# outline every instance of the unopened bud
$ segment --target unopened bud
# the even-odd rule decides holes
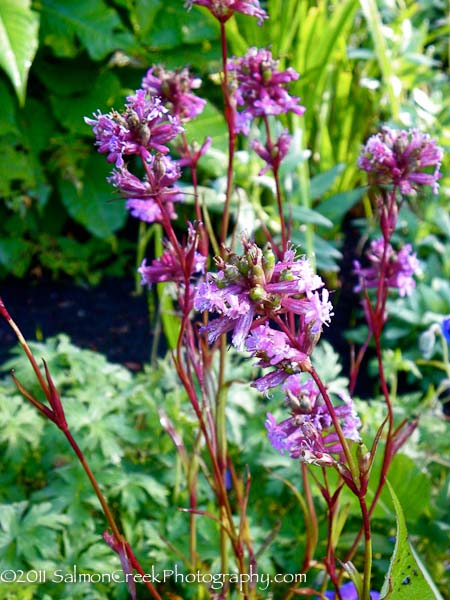
[[[158,153],[155,157],[153,164],[153,169],[158,179],[162,179],[165,176],[166,172],[166,166],[164,160],[164,158],[162,154]]]
[[[263,251],[263,255],[262,264],[266,280],[266,281],[270,281],[274,270],[275,262],[275,255],[270,244],[267,244]]]
[[[257,302],[264,300],[266,293],[262,286],[261,285],[257,285],[251,289],[249,293],[249,296],[252,301]]]
[[[255,264],[252,268],[252,280],[255,284],[264,285],[266,283],[264,271],[261,265],[259,264]]]
[[[370,467],[371,461],[371,456],[370,452],[364,443],[360,443],[356,449],[356,453],[359,469],[361,475],[366,475]]]

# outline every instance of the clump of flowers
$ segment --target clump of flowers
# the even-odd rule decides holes
[[[286,395],[286,403],[290,408],[292,415],[278,424],[272,414],[268,413],[266,423],[269,438],[274,448],[278,449],[282,453],[286,452],[293,458],[323,466],[332,466],[337,462],[333,455],[337,454],[340,460],[344,460],[343,449],[333,425],[332,417],[315,383],[310,379],[303,383],[301,374],[293,374],[288,377],[282,387]],[[350,398],[345,398],[344,405],[334,407],[335,415],[340,421],[345,438],[357,442],[361,441],[358,431],[360,425],[360,421],[354,409]]]
[[[148,285],[150,289],[153,284],[164,282],[172,282],[184,287],[190,283],[193,275],[198,275],[203,273],[205,268],[206,257],[201,254],[197,251],[198,241],[198,230],[190,223],[188,223],[188,236],[185,244],[176,246],[167,239],[164,243],[164,250],[160,258],[154,259],[149,266],[145,258],[138,270],[142,277],[142,285]],[[189,287],[189,293],[190,301],[192,301],[193,289]],[[184,302],[186,297],[183,293],[178,296]]]
[[[134,217],[146,222],[162,222],[163,216],[161,209],[163,205],[167,216],[174,219],[176,215],[173,205],[176,202],[182,202],[184,198],[180,188],[173,184],[182,176],[179,165],[167,156],[158,153],[149,157],[145,162],[146,177],[141,179],[131,173],[126,166],[114,170],[108,180],[120,193],[123,197],[127,198],[126,207]]]
[[[183,129],[162,104],[160,99],[151,96],[141,89],[136,91],[135,95],[128,96],[124,112],[120,113],[114,110],[106,114],[99,112],[93,119],[85,117],[85,122],[93,127],[93,131],[97,139],[96,144],[100,153],[107,154],[108,162],[115,163],[116,167],[123,167],[125,155],[139,155],[144,161],[150,158],[152,150],[165,154],[170,151],[166,144],[174,139]]]
[[[272,144],[268,139],[264,145],[258,140],[254,140],[251,146],[255,153],[267,163],[259,173],[260,176],[265,174],[271,168],[275,173],[280,166],[281,162],[287,156],[291,141],[291,137],[286,129],[280,135],[278,139]]]
[[[224,23],[236,12],[250,16],[257,17],[259,26],[268,17],[265,11],[261,8],[258,0],[186,0],[186,7],[191,8],[194,4],[205,7],[222,23]]]
[[[167,70],[162,66],[158,65],[149,69],[142,81],[142,88],[147,91],[152,97],[159,97],[171,115],[182,121],[188,121],[193,119],[199,115],[205,107],[206,101],[192,93],[191,90],[198,89],[201,85],[201,79],[190,75],[188,68],[184,68],[173,71]]]
[[[392,185],[399,189],[402,194],[411,194],[420,186],[426,185],[432,187],[434,193],[438,192],[438,180],[441,176],[440,169],[443,153],[434,140],[429,135],[421,133],[417,129],[403,130],[395,130],[384,126],[379,133],[369,138],[361,153],[358,163],[360,168],[369,173],[369,183],[376,185]]]
[[[263,251],[254,243],[243,237],[242,242],[245,253],[240,257],[229,250],[224,258],[215,258],[219,273],[208,273],[205,281],[199,285],[195,301],[195,309],[218,313],[219,317],[211,321],[204,329],[208,334],[209,343],[213,342],[223,333],[233,331],[232,342],[238,349],[243,349],[245,340],[251,329],[254,319],[261,323],[270,318],[277,320],[288,311],[299,316],[302,324],[302,329],[308,332],[308,340],[303,340],[302,352],[310,353],[315,339],[319,335],[323,325],[329,323],[332,311],[328,290],[317,291],[325,285],[321,278],[314,273],[310,264],[306,258],[297,257],[292,249],[286,252],[282,260],[276,263],[274,254],[269,244]]]
[[[244,235],[242,241],[244,253],[240,256],[228,251],[224,257],[216,258],[218,273],[208,273],[204,282],[199,285],[194,305],[197,310],[214,312],[220,315],[201,328],[208,334],[209,343],[213,342],[222,334],[233,331],[232,342],[239,349],[246,348],[257,361],[257,367],[273,369],[252,383],[262,393],[281,384],[291,416],[279,423],[268,413],[266,424],[270,441],[275,448],[305,462],[333,466],[337,464],[336,455],[342,460],[344,453],[341,438],[359,442],[358,428],[360,424],[349,398],[345,398],[342,406],[335,407],[325,401],[313,381],[302,380],[302,372],[310,372],[312,368],[309,357],[320,336],[323,326],[329,324],[332,313],[328,290],[324,289],[324,282],[313,270],[308,260],[288,248],[282,260],[277,262],[270,246],[262,250]],[[297,316],[298,326],[296,333],[286,317]],[[336,422],[341,426],[340,436],[335,430]]]
[[[187,68],[176,71],[168,71],[161,67],[151,67],[143,79],[141,88],[133,95],[128,96],[124,112],[114,110],[104,115],[100,111],[91,118],[85,118],[85,122],[93,128],[99,153],[107,154],[108,162],[114,163],[116,168],[112,173],[109,180],[122,196],[127,199],[126,207],[135,218],[151,223],[176,218],[174,203],[183,201],[183,193],[175,184],[181,176],[181,166],[194,166],[200,157],[207,149],[211,142],[209,138],[198,148],[190,148],[184,137],[179,149],[182,159],[178,162],[168,157],[169,149],[168,144],[185,131],[181,123],[192,119],[202,112],[206,102],[191,92],[200,86],[201,80],[190,75]],[[132,173],[126,160],[135,155],[141,160],[145,173],[143,178]]]
[[[411,244],[406,244],[397,253],[390,244],[386,244],[383,238],[372,241],[370,248],[366,255],[370,263],[369,267],[363,268],[359,261],[354,261],[354,270],[359,279],[359,283],[355,288],[355,293],[370,288],[377,288],[379,283],[380,277],[384,277],[385,282],[387,287],[398,289],[399,293],[402,297],[411,295],[415,287],[414,275],[419,272],[419,263],[415,253],[412,253],[412,248]]]
[[[236,89],[235,97],[237,105],[245,108],[236,115],[236,130],[248,135],[250,122],[257,117],[267,117],[271,115],[280,115],[291,111],[298,115],[302,115],[305,111],[304,107],[299,104],[299,99],[290,95],[286,88],[286,84],[298,79],[299,75],[293,68],[289,68],[284,71],[278,69],[279,62],[273,59],[271,52],[266,49],[260,49],[253,47],[243,56],[239,58],[234,58],[227,62],[229,71],[234,73]]]

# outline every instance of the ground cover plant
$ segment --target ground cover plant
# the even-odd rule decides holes
[[[448,471],[445,413],[449,387],[450,295],[447,252],[450,233],[442,143],[430,135],[439,131],[436,115],[445,105],[436,68],[425,83],[435,105],[430,118],[422,95],[412,101],[416,75],[407,70],[395,80],[377,4],[368,2],[333,5],[260,3],[255,1],[195,0],[182,7],[184,21],[199,19],[217,33],[214,105],[201,98],[201,79],[183,64],[150,66],[136,90],[128,92],[123,106],[98,110],[85,118],[110,169],[107,182],[139,224],[137,249],[139,279],[149,290],[149,306],[159,323],[169,352],[136,376],[96,354],[77,349],[62,335],[42,345],[27,344],[2,300],[0,314],[17,336],[20,350],[5,367],[17,370],[2,386],[0,415],[5,464],[0,512],[2,585],[0,592],[20,597],[287,598],[440,598],[447,585],[445,556]],[[343,374],[342,358],[323,335],[333,320],[337,286],[343,299],[355,304],[352,327],[345,333],[348,377]],[[352,24],[363,18],[371,33],[372,47],[344,48],[343,39],[355,42]],[[432,66],[431,43],[423,31],[409,37],[409,50],[426,49],[423,63]],[[348,229],[355,261],[339,275],[344,224]],[[381,70],[380,95],[390,122],[375,105],[369,73],[377,67]],[[365,85],[351,54],[368,60]],[[394,57],[400,42],[392,35],[390,53]],[[262,45],[266,26],[275,43]],[[392,18],[392,32],[406,26]],[[99,223],[86,209],[85,222]],[[293,24],[286,36],[279,35],[288,22]],[[37,358],[46,357],[41,370]]]

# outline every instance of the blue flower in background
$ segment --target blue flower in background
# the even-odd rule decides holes
[[[350,581],[339,588],[343,600],[358,600],[358,596],[356,588],[353,582]],[[331,600],[335,600],[336,596],[334,591],[330,591],[325,593],[326,597]],[[371,600],[379,600],[380,596],[378,592],[371,591],[370,596],[371,594]]]
[[[447,318],[443,320],[441,324],[441,328],[442,332],[448,343],[450,343],[450,317],[447,317]]]

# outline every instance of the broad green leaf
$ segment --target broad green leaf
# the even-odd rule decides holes
[[[0,112],[0,136],[3,136],[7,134],[17,134],[18,132],[16,118],[16,107],[15,98],[9,86],[6,81],[0,78],[0,101],[2,109]]]
[[[195,141],[198,144],[202,144],[207,137],[211,137],[213,141],[213,147],[223,152],[227,152],[227,132],[226,123],[223,115],[212,103],[207,103],[202,113],[195,119],[185,125],[186,135],[189,142]]]
[[[284,213],[286,218],[292,215],[292,219],[299,222],[303,224],[312,224],[327,228],[331,228],[333,224],[330,220],[318,212],[312,209],[298,205],[294,205],[296,206],[286,207]]]
[[[310,184],[310,194],[312,198],[319,198],[326,194],[334,183],[336,179],[345,168],[345,164],[341,163],[331,169],[312,178]]]
[[[415,521],[428,510],[431,498],[431,484],[429,476],[420,470],[412,458],[403,454],[396,454],[389,471],[389,480],[394,487],[402,505],[404,510],[411,522]],[[379,518],[390,519],[391,511],[389,504],[389,496],[386,490],[383,491],[374,513],[375,518]],[[379,479],[380,463],[380,457],[377,457],[372,473],[368,493],[368,498],[372,498]],[[420,503],[416,500],[420,497]]]
[[[362,196],[366,188],[361,187],[346,192],[342,192],[334,195],[319,204],[315,208],[315,210],[334,223],[335,226],[339,225],[345,215],[358,201]]]
[[[102,0],[79,0],[75,3],[71,0],[42,0],[42,23],[44,40],[47,45],[51,45],[54,51],[60,56],[74,57],[78,50],[76,39],[81,43],[93,60],[101,60],[110,53],[120,48],[123,50],[131,48],[133,44],[132,36],[124,30],[119,15]]]
[[[51,103],[55,116],[65,128],[74,133],[80,135],[85,135],[88,129],[83,117],[90,116],[98,107],[99,102],[105,113],[104,105],[112,106],[115,100],[119,98],[118,102],[122,104],[121,89],[121,85],[120,81],[116,75],[109,71],[105,71],[98,76],[91,82],[90,89],[84,94],[74,95],[70,97],[60,96],[50,96]]]
[[[110,236],[125,223],[127,212],[124,206],[124,202],[115,194],[114,190],[106,180],[108,173],[105,163],[104,157],[93,154],[86,163],[83,181],[76,187],[73,183],[66,180],[60,180],[59,187],[64,205],[71,216],[95,236],[105,239]]]
[[[444,600],[415,552],[413,547],[409,540],[403,509],[391,484],[387,480],[387,485],[393,502],[396,515],[397,527],[396,543],[389,567],[380,596],[381,600]]]
[[[39,15],[30,9],[30,0],[1,0],[0,5],[0,64],[10,79],[21,105],[25,104],[26,87],[29,70],[38,47]]]
[[[20,277],[24,276],[31,262],[33,254],[33,245],[29,242],[25,240],[16,238],[4,239],[0,239],[0,264],[4,265],[8,270],[12,272],[15,276]]]

